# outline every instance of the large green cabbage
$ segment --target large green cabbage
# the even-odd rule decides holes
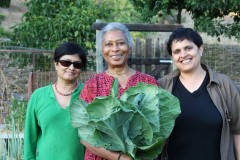
[[[96,97],[92,102],[88,104],[82,99],[77,99],[70,108],[71,120],[72,125],[76,128],[78,128],[78,133],[80,138],[94,146],[99,147],[103,147],[109,150],[117,151],[121,151],[130,155],[137,160],[141,158],[148,159],[156,158],[161,152],[166,140],[170,134],[174,126],[176,117],[180,114],[180,107],[179,100],[173,95],[157,86],[141,83],[134,87],[130,87],[119,99],[117,98],[118,88],[118,81],[115,79],[110,96],[102,97]]]

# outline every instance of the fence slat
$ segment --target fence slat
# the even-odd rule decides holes
[[[152,39],[151,38],[147,38],[145,42],[146,47],[145,48],[145,53],[144,58],[150,58],[148,57],[152,58],[154,56],[151,54],[154,54],[152,44]],[[151,64],[145,64],[145,71],[146,73],[150,73],[152,69]]]

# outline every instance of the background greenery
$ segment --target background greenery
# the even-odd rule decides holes
[[[11,37],[11,33],[4,30],[4,29],[1,25],[2,22],[5,18],[5,16],[1,14],[0,15],[0,38]]]
[[[25,2],[28,11],[23,15],[22,22],[12,27],[13,33],[7,36],[11,39],[12,45],[33,48],[53,50],[61,43],[67,41],[75,42],[81,45],[88,52],[95,51],[95,30],[92,29],[92,24],[98,20],[105,22],[115,21],[125,23],[154,23],[181,24],[186,19],[181,15],[189,13],[194,21],[194,26],[196,30],[205,32],[212,36],[217,36],[219,40],[221,35],[240,40],[240,27],[239,23],[240,17],[240,0],[225,0],[209,2],[209,0],[147,0],[149,1],[141,0],[86,0],[29,0]],[[23,67],[29,64],[24,62],[29,62],[24,57],[29,57],[28,54],[18,58],[15,54],[11,54],[12,58],[14,58],[16,63]],[[88,63],[89,69],[94,70],[96,69],[94,61],[94,58],[90,57]],[[231,13],[232,17],[230,17],[231,21],[224,21],[224,17],[229,15]],[[51,66],[43,66],[44,70]],[[144,33],[138,33],[138,36],[142,34]],[[1,27],[0,29],[0,36],[1,34]]]
[[[182,16],[183,12],[189,13],[194,21],[194,26],[196,30],[205,32],[212,36],[216,36],[220,40],[219,36],[223,35],[227,37],[233,37],[240,41],[240,32],[239,34],[240,26],[240,0],[220,0],[216,1],[202,0],[147,0],[149,1],[141,0],[129,0],[134,4],[134,8],[139,11],[143,11],[142,20],[146,22],[151,22],[151,17],[158,15],[159,19],[163,19],[167,17],[172,19],[175,23],[182,24]],[[225,17],[230,15],[230,21],[224,20],[224,16]]]
[[[7,126],[6,127],[11,130],[12,128],[13,130],[13,127],[17,128],[22,132],[24,128],[25,115],[27,107],[27,102],[28,101],[24,100],[11,99],[11,101],[9,109],[9,113],[10,113],[6,118],[6,122]],[[14,120],[14,125],[12,125],[12,121]]]
[[[112,21],[131,22],[135,21],[138,13],[134,10],[132,6],[127,0],[105,1],[83,0],[62,0],[58,1],[54,0],[31,0],[25,4],[28,6],[28,12],[24,14],[24,18],[23,22],[15,26],[14,27],[14,34],[12,40],[19,45],[24,46],[47,49],[52,49],[56,47],[63,42],[68,41],[77,42],[87,50],[91,49],[95,49],[95,32],[92,28],[92,24],[97,20],[108,21]]]
[[[222,35],[229,37],[233,37],[240,40],[240,27],[239,23],[240,19],[240,0],[228,0],[212,1],[209,4],[209,0],[147,0],[149,1],[141,0],[88,0],[29,0],[25,2],[28,10],[24,15],[21,23],[14,26],[12,36],[9,35],[13,43],[21,46],[28,47],[48,49],[52,50],[61,43],[67,41],[77,42],[87,50],[91,49],[95,50],[95,32],[91,27],[96,20],[106,21],[104,22],[116,21],[124,23],[161,23],[180,24],[184,21],[183,14],[185,13],[189,13],[194,21],[194,26],[196,30],[206,32],[210,35],[219,37]],[[6,4],[10,2],[10,0],[2,0],[0,6],[9,7]],[[230,20],[227,21],[223,18],[230,15]]]

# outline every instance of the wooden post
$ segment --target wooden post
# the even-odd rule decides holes
[[[99,34],[99,29],[96,29],[96,72],[99,73],[103,71],[104,70],[103,63],[103,59],[102,52],[99,48],[98,43],[97,45],[98,40],[98,36],[100,33]],[[98,20],[95,22],[99,23],[101,21]]]
[[[135,48],[136,46],[135,51],[135,57],[133,58],[137,59],[141,59],[142,57],[142,43],[140,38],[136,38],[135,43]],[[141,73],[142,69],[142,66],[140,65],[136,65],[136,67],[135,67],[137,71],[140,71]]]
[[[152,39],[150,38],[146,38],[145,45],[145,54],[144,58],[152,58],[153,57],[152,54],[153,50],[152,45]],[[152,70],[151,65],[145,65],[145,73],[150,73],[151,71]]]

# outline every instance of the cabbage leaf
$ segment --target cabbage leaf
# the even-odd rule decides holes
[[[71,122],[73,126],[78,129],[78,133],[80,138],[94,146],[99,147],[103,147],[109,150],[116,151],[120,151],[130,155],[137,160],[142,158],[147,159],[155,159],[161,152],[166,140],[169,136],[175,124],[175,120],[180,113],[180,104],[178,99],[170,93],[160,87],[141,82],[137,85],[129,88],[126,92],[123,93],[119,100],[117,97],[118,89],[118,82],[116,78],[113,84],[112,90],[110,96],[100,97],[96,97],[92,102],[88,104],[80,98],[75,101],[70,108]]]

